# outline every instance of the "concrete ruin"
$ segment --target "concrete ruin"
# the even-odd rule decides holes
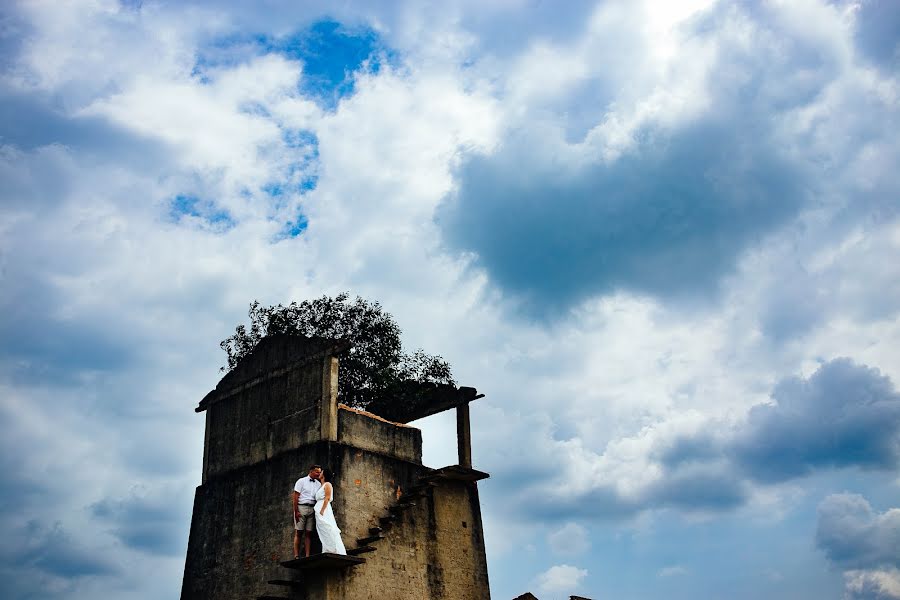
[[[293,336],[268,336],[202,399],[196,411],[206,413],[202,482],[196,490],[181,600],[295,599],[318,600],[422,599],[485,600],[490,596],[477,482],[489,476],[472,468],[468,405],[479,396],[474,388],[443,386],[411,387],[394,402],[372,408],[375,414],[337,404],[338,355],[349,347],[341,341]],[[328,466],[336,473],[334,509],[349,555],[320,554],[296,560],[286,560],[292,553],[291,492],[295,481],[314,463]],[[407,423],[450,408],[457,411],[459,464],[433,470],[422,464],[422,432]]]

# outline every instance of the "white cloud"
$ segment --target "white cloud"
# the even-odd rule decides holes
[[[587,569],[582,569],[566,564],[561,564],[549,568],[546,572],[542,573],[536,578],[535,583],[540,593],[549,594],[566,594],[574,591],[578,589],[582,581],[588,574]]]
[[[182,79],[139,77],[124,92],[94,102],[81,112],[87,115],[101,115],[142,135],[160,138],[182,152],[185,164],[203,173],[223,169],[236,186],[258,187],[278,164],[278,158],[263,154],[264,147],[279,144],[279,127],[270,120],[244,111],[244,103],[258,102],[263,106],[294,96],[299,74],[298,65],[277,57],[261,57],[247,65],[237,67],[207,86],[188,76]]]
[[[682,576],[687,574],[688,570],[684,567],[680,565],[672,565],[661,568],[657,573],[658,577],[667,577]]]
[[[887,570],[854,570],[844,573],[845,583],[844,600],[888,600],[900,598],[900,570],[895,569]]]

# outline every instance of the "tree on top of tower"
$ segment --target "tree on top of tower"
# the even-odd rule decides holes
[[[377,301],[370,301],[357,296],[352,302],[346,292],[333,297],[326,296],[287,305],[262,306],[258,301],[251,302],[248,313],[250,321],[249,329],[242,324],[237,325],[234,334],[221,342],[220,347],[227,353],[227,363],[221,371],[231,371],[241,359],[249,354],[265,336],[280,334],[288,334],[346,340],[352,346],[341,355],[338,386],[339,401],[356,408],[365,408],[374,401],[387,401],[405,382],[431,383],[455,385],[450,365],[439,356],[427,354],[420,348],[410,354],[402,351],[401,331],[394,319]]]

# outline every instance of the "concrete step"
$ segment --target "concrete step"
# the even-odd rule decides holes
[[[371,527],[369,530],[370,535],[377,535],[383,532],[384,531],[382,527]]]
[[[411,495],[418,495],[423,493],[427,491],[428,489],[437,487],[437,484],[433,481],[422,481],[408,489],[407,493]]]
[[[357,539],[357,546],[366,546],[374,542],[384,539],[384,536],[378,535],[374,535],[363,538]]]
[[[276,579],[267,581],[268,584],[273,585],[292,588],[301,589],[305,587],[302,581]]]
[[[320,554],[314,554],[308,557],[284,561],[280,563],[283,567],[300,570],[307,569],[319,570],[320,569],[341,569],[351,567],[365,562],[365,559],[353,556],[341,555],[330,553],[322,553]]]
[[[384,516],[379,518],[379,522],[383,525],[389,525],[396,521],[398,517],[395,515],[387,515],[389,516]]]
[[[356,556],[360,554],[371,552],[375,551],[377,548],[373,546],[359,546],[361,547],[354,548],[347,551],[347,554],[351,556]]]

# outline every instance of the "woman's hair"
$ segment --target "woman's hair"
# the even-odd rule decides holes
[[[323,474],[324,482],[332,482],[333,480],[334,474],[332,470],[327,468],[326,468],[324,469],[323,470]]]

